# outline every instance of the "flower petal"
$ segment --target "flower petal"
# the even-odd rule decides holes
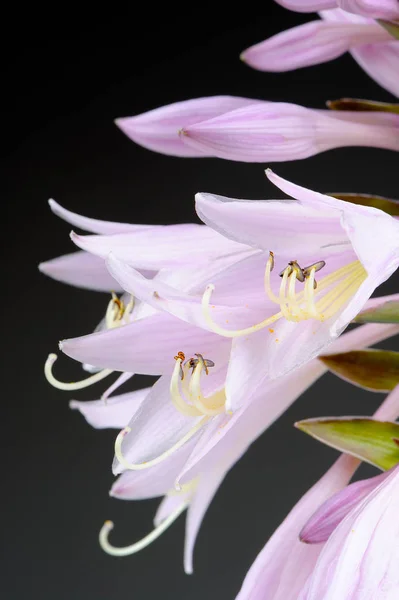
[[[300,12],[316,12],[321,10],[328,9],[336,7],[337,0],[276,0],[276,2],[285,8],[289,10]]]
[[[102,234],[106,235],[113,234],[146,230],[150,229],[154,226],[148,225],[138,225],[125,223],[111,222],[86,217],[70,211],[64,208],[54,200],[50,198],[49,205],[53,213],[65,221],[83,230],[97,234]]]
[[[166,372],[170,372],[174,363],[173,358],[178,351],[182,350],[189,356],[199,352],[205,356],[213,357],[219,363],[227,361],[230,349],[231,341],[189,324],[166,313],[158,313],[150,317],[144,318],[121,327],[89,335],[62,341],[59,346],[63,352],[76,360],[99,367],[150,375],[159,375]]]
[[[282,72],[326,62],[336,58],[352,48],[363,44],[386,41],[392,38],[376,23],[366,21],[358,22],[328,21],[313,21],[293,28],[278,34],[273,37],[251,47],[242,53],[241,58],[252,67],[259,70],[273,72]],[[331,11],[325,11],[324,15]]]
[[[337,0],[337,3],[340,8],[346,11],[361,15],[365,17],[376,19],[395,20],[399,19],[399,6],[397,0]]]
[[[381,86],[393,94],[394,96],[399,97],[399,79],[397,76],[399,69],[399,45],[398,41],[389,41],[389,42],[378,44],[368,44],[352,49],[351,53],[353,57],[368,75],[373,79]]]
[[[39,270],[46,275],[58,281],[86,289],[109,292],[111,290],[118,292],[123,290],[110,274],[106,267],[104,260],[86,252],[80,251],[65,255],[56,258],[39,264]]]
[[[109,398],[106,403],[103,399],[92,401],[79,401],[73,400],[69,403],[70,408],[79,410],[90,425],[98,429],[107,428],[115,428],[120,429],[126,426],[129,421],[139,408],[142,402],[150,392],[151,388],[149,387]]]
[[[318,544],[326,541],[334,530],[347,515],[354,508],[389,475],[387,473],[383,473],[374,477],[356,482],[347,486],[342,490],[336,493],[319,507],[306,524],[301,531],[300,536],[301,541],[312,544]]]
[[[81,236],[71,232],[71,238],[78,247],[104,259],[112,252],[115,256],[138,269],[144,269],[157,270],[174,266],[188,266],[205,264],[223,254],[228,254],[245,250],[246,248],[219,235],[213,230],[202,225],[189,224],[171,225],[155,227],[148,231],[133,233],[125,233],[108,236]]]
[[[226,96],[214,96],[193,99],[164,106],[137,116],[117,119],[115,123],[128,137],[137,143],[151,150],[174,156],[183,156],[187,157],[204,156],[202,152],[196,151],[183,144],[179,134],[181,128],[251,103],[256,102],[256,100],[238,97]]]

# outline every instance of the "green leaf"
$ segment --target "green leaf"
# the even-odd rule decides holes
[[[392,21],[378,20],[379,24],[394,37],[394,38],[399,39],[399,22],[397,21]]]
[[[373,349],[369,349],[329,355],[319,357],[329,370],[346,381],[368,390],[382,392],[388,392],[394,389],[399,382],[399,353],[391,351]]]
[[[389,103],[353,98],[342,98],[340,99],[327,101],[327,107],[332,110],[365,112],[363,111],[371,112],[386,112],[398,114],[399,112],[399,103]]]
[[[354,322],[359,323],[399,323],[399,301],[390,300],[379,305],[362,311],[355,317]]]
[[[377,195],[373,195],[356,193],[331,193],[328,195],[354,204],[373,207],[381,210],[392,216],[399,216],[399,201],[381,196]]]
[[[352,455],[381,469],[387,470],[399,463],[399,423],[373,420],[372,418],[358,417],[343,417],[341,418],[325,418],[304,420],[296,423],[296,427],[318,440],[344,453]]]

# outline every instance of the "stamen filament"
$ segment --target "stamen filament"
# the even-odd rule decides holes
[[[169,449],[157,457],[147,462],[135,464],[134,463],[130,463],[124,458],[121,447],[124,436],[130,432],[132,428],[128,427],[124,428],[118,435],[115,441],[115,455],[120,464],[127,470],[141,470],[149,468],[164,461],[165,460],[180,448],[188,441],[210,420],[210,416],[206,416],[201,419],[175,444]]]
[[[113,529],[114,525],[112,521],[106,521],[100,531],[99,536],[99,543],[102,549],[107,553],[113,556],[119,556],[119,557],[131,555],[140,551],[148,546],[165,532],[170,526],[186,509],[190,503],[186,502],[182,502],[172,513],[147,535],[140,540],[128,546],[120,547],[115,547],[109,543],[108,539],[110,531]]]
[[[265,274],[264,278],[264,282],[265,292],[271,301],[278,305],[280,304],[279,298],[275,295],[271,287],[270,279],[272,269],[274,265],[274,257],[270,256],[266,264]]]
[[[107,401],[110,395],[117,389],[132,377],[135,374],[128,372],[122,372],[112,385],[101,395],[101,399],[104,400],[104,403],[107,404]]]
[[[170,393],[172,402],[177,410],[183,414],[190,416],[199,416],[203,413],[195,407],[190,405],[185,401],[180,392],[179,385],[181,369],[182,359],[177,357],[171,380],[170,387]],[[183,369],[184,377],[182,383],[187,387],[187,375],[189,368],[185,366]]]
[[[196,366],[194,370],[189,384],[190,398],[194,405],[198,410],[202,414],[210,416],[214,416],[224,412],[224,400],[222,405],[211,407],[207,406],[206,402],[207,398],[204,397],[201,390],[200,381],[201,373],[203,369],[203,365],[200,361]],[[212,400],[215,396],[210,396]]]
[[[78,382],[61,382],[55,378],[52,372],[53,365],[58,358],[56,354],[50,353],[47,359],[44,368],[44,373],[48,382],[56,388],[65,391],[72,391],[82,389],[90,386],[100,381],[115,371],[109,369],[104,369]]]

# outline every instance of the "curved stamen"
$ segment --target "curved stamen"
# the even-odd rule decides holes
[[[149,545],[159,537],[186,509],[190,503],[187,502],[183,502],[163,521],[146,536],[137,542],[128,546],[122,547],[116,547],[111,545],[108,540],[110,531],[113,529],[114,525],[112,521],[106,521],[100,531],[99,536],[99,543],[102,549],[107,553],[113,556],[127,556],[140,551]]]
[[[280,306],[282,315],[288,320],[291,320],[286,298],[286,290],[288,278],[292,273],[292,267],[287,267],[284,271],[282,277],[279,293]],[[294,275],[295,277],[295,272]]]
[[[188,416],[200,416],[202,413],[194,406],[189,405],[184,399],[180,393],[179,382],[186,383],[188,378],[187,373],[189,369],[189,365],[185,365],[182,371],[182,360],[180,356],[176,357],[176,361],[170,384],[170,394],[172,402],[178,411]],[[183,374],[183,378],[181,381],[181,374]]]
[[[132,377],[135,374],[128,372],[122,372],[119,376],[105,392],[101,395],[101,399],[105,401],[103,402],[106,404],[109,397],[112,393]]]
[[[267,260],[264,279],[264,285],[266,294],[272,302],[278,305],[280,304],[279,298],[275,295],[271,287],[271,272],[274,267],[274,255],[271,251],[269,254],[269,259]]]
[[[189,386],[190,398],[194,405],[202,414],[210,416],[214,416],[219,414],[224,411],[224,403],[218,406],[212,407],[207,406],[206,402],[208,399],[204,397],[201,390],[200,381],[201,373],[204,367],[204,363],[200,361],[196,366],[193,372],[190,382]],[[209,398],[212,399],[213,395]]]
[[[208,422],[210,418],[209,416],[205,416],[196,423],[180,440],[169,449],[154,459],[138,464],[130,463],[124,458],[121,447],[123,439],[132,429],[129,427],[124,428],[118,435],[115,441],[115,455],[120,464],[127,470],[141,470],[149,468],[164,461],[165,460],[180,448],[188,441]]]
[[[67,391],[72,391],[82,389],[90,386],[100,381],[105,378],[114,371],[109,369],[104,369],[78,382],[71,382],[69,383],[60,381],[55,378],[52,372],[53,365],[58,358],[56,354],[50,353],[47,359],[44,368],[44,373],[48,382],[56,388]]]
[[[316,268],[312,267],[306,280],[304,293],[305,297],[307,311],[310,317],[318,318],[318,313],[316,309],[314,298],[315,290],[314,285]]]

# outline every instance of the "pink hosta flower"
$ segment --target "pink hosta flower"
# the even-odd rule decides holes
[[[252,67],[264,71],[287,71],[329,61],[349,51],[362,68],[383,87],[399,97],[399,84],[397,74],[399,70],[399,41],[394,39],[385,29],[372,19],[353,14],[337,8],[332,10],[323,10],[320,14],[322,21],[315,21],[290,29],[251,47],[242,53],[242,59]]]
[[[398,596],[399,588],[399,532],[397,515],[399,508],[399,466],[390,471],[388,476],[355,507],[349,513],[332,534],[323,548],[315,566],[300,596],[300,600],[331,600],[338,598],[345,600],[364,600],[369,598],[374,600],[393,599]]]
[[[145,279],[136,271],[110,255],[108,259],[108,267],[123,289],[160,311],[169,313],[187,322],[233,341],[226,381],[227,408],[234,410],[248,400],[248,395],[266,380],[278,377],[303,364],[324,350],[332,340],[339,335],[362,308],[374,290],[396,270],[399,260],[399,222],[377,209],[355,205],[299,187],[269,172],[268,177],[281,189],[294,197],[297,201],[238,201],[207,194],[197,195],[197,212],[206,223],[235,241],[252,246],[254,254],[213,276],[205,272],[194,274],[190,288],[166,284],[162,281]],[[74,358],[86,360],[80,354],[71,354]]]
[[[133,141],[151,150],[173,156],[196,157],[204,156],[204,153],[184,145],[179,137],[178,133],[181,128],[219,115],[243,106],[256,102],[256,100],[238,97],[226,96],[213,96],[178,102],[132,117],[121,118],[116,120],[117,126]]]
[[[336,572],[349,575],[353,583],[358,582],[359,572],[355,573],[356,566],[354,561],[346,568],[348,557],[342,562],[330,551],[327,559],[327,546],[303,544],[299,539],[300,531],[306,522],[322,504],[346,485],[361,462],[352,456],[341,456],[323,477],[302,497],[267,543],[254,562],[245,579],[237,600],[322,600],[363,600],[370,599],[377,600],[380,596],[366,595],[366,586],[359,595],[345,595],[342,589],[333,588],[330,573]],[[399,414],[399,387],[398,385],[376,412],[375,417],[382,420],[396,419]],[[313,595],[307,595],[312,585],[314,574],[321,586]],[[383,555],[386,559],[393,550],[392,546]],[[382,580],[374,571],[372,576],[377,582]],[[377,570],[383,561],[376,560]],[[381,596],[381,598],[394,598],[394,596]],[[341,337],[340,342],[350,334]],[[326,552],[326,560],[321,558]],[[357,537],[363,537],[360,531]]]
[[[80,409],[90,424],[96,427],[125,427],[131,413],[129,432],[126,436],[126,429],[118,436],[116,444],[117,457],[123,464],[114,463],[115,473],[125,469],[111,490],[111,495],[124,499],[142,499],[167,494],[156,517],[156,529],[143,540],[125,548],[115,549],[109,545],[108,536],[111,526],[107,521],[101,533],[101,542],[105,550],[116,555],[127,555],[142,549],[157,537],[188,507],[185,550],[185,567],[187,572],[192,572],[192,555],[195,539],[203,517],[214,494],[228,471],[242,455],[250,444],[308,387],[326,371],[323,364],[314,360],[295,373],[275,382],[266,390],[259,391],[249,406],[238,411],[231,417],[222,412],[218,413],[214,396],[213,408],[216,414],[211,414],[205,426],[181,443],[182,438],[176,442],[178,436],[184,434],[183,418],[198,422],[198,415],[182,413],[193,412],[194,405],[181,404],[182,398],[176,398],[176,377],[180,372],[181,363],[177,360],[171,382],[162,377],[151,390],[144,390],[111,398],[106,406],[102,401],[86,402],[72,402],[71,407]],[[334,345],[334,352],[341,352],[375,343],[399,331],[398,326],[372,324],[361,327],[343,336]],[[198,374],[198,362],[190,379],[189,373],[190,365],[183,366],[185,379],[181,383],[190,388],[193,378]],[[128,460],[140,460],[144,462],[131,465]],[[209,382],[214,367],[209,367]],[[167,446],[175,440],[175,448]],[[202,402],[209,403],[209,398],[202,398]],[[175,485],[178,480],[179,486],[176,492]]]
[[[342,112],[308,109],[297,105],[285,103],[259,103],[255,105],[249,105],[202,122],[195,123],[190,126],[185,126],[181,133],[183,141],[191,147],[220,158],[239,161],[250,162],[284,161],[302,159],[333,148],[348,146],[367,146],[399,150],[399,115],[372,112],[368,113]]]
[[[346,11],[366,17],[377,19],[394,20],[399,19],[399,3],[395,0],[276,0],[277,3],[286,8],[294,11],[303,12],[312,12],[335,8],[340,8]]]

